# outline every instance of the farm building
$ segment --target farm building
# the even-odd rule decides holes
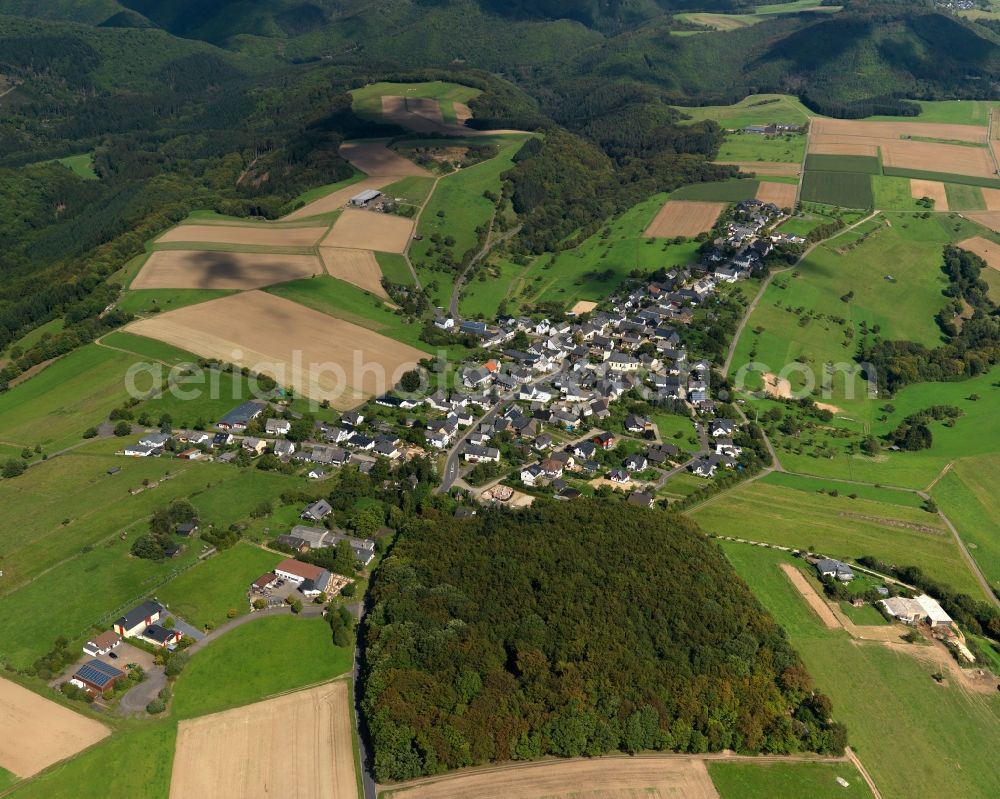
[[[274,572],[268,572],[255,580],[251,585],[250,590],[255,593],[262,593],[274,587],[279,579]]]
[[[381,196],[381,192],[375,189],[367,189],[350,198],[350,205],[357,207],[364,207]]]
[[[164,610],[162,606],[155,602],[147,600],[118,619],[113,626],[114,631],[124,638],[139,636],[151,625],[159,620]]]
[[[296,539],[306,544],[306,548],[316,549],[334,547],[341,541],[346,541],[353,549],[360,565],[366,566],[374,559],[375,549],[375,541],[371,539],[359,538],[347,534],[342,531],[297,525],[292,528],[290,535],[279,537],[279,541],[283,538]]]
[[[117,632],[111,631],[106,631],[98,635],[93,637],[86,642],[83,647],[84,653],[93,656],[105,655],[121,644],[121,637]]]
[[[850,566],[837,560],[827,559],[821,559],[815,563],[815,567],[820,578],[831,577],[842,582],[850,582],[854,577],[853,571]]]
[[[97,659],[92,659],[79,668],[70,680],[70,683],[96,696],[111,688],[119,681],[125,678],[125,673],[118,669]]]
[[[163,648],[172,648],[181,637],[181,633],[177,630],[169,629],[157,624],[152,624],[145,629],[142,634],[142,638],[154,645]]]
[[[307,596],[312,596],[326,591],[332,579],[331,573],[320,567],[291,559],[286,559],[276,566],[274,572],[276,576],[298,585],[300,591]]]
[[[913,598],[892,597],[878,602],[891,616],[904,623],[910,624],[925,622],[931,627],[950,626],[953,622],[950,616],[943,610],[938,602],[925,594]]]
[[[320,499],[306,507],[301,514],[301,518],[312,521],[320,521],[333,512],[332,508],[326,500]]]

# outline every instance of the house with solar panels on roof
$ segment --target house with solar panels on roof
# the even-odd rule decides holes
[[[97,659],[92,659],[81,666],[70,679],[70,683],[94,696],[98,696],[113,688],[115,684],[126,677],[124,672],[111,665]]]

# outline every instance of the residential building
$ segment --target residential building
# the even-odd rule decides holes
[[[106,655],[121,644],[121,637],[116,631],[106,631],[91,638],[84,644],[83,649],[84,653],[93,656],[97,656]]]
[[[124,638],[137,637],[149,626],[159,620],[164,610],[162,606],[156,602],[148,600],[134,608],[117,620],[113,626],[114,631]]]

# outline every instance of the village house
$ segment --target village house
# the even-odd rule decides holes
[[[161,605],[151,600],[147,600],[134,608],[113,623],[113,630],[122,637],[127,638],[139,636],[145,629],[159,620],[164,609]]]
[[[839,561],[831,559],[820,559],[815,564],[815,568],[820,578],[832,578],[842,582],[850,582],[855,577],[852,569],[849,565]]]
[[[262,414],[266,406],[264,402],[250,401],[238,406],[225,415],[216,425],[221,431],[244,431],[248,425]]]
[[[288,434],[291,429],[291,421],[284,419],[272,418],[265,421],[265,431],[268,435],[283,436]]]
[[[319,499],[306,507],[300,515],[301,518],[311,521],[321,521],[332,513],[332,508],[328,502],[323,499]]]
[[[106,631],[96,636],[92,637],[84,644],[83,649],[84,653],[95,657],[106,655],[112,651],[120,645],[122,638],[116,631]]]

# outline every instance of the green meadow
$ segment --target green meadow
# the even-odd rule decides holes
[[[250,607],[245,593],[252,582],[275,566],[284,557],[249,544],[241,543],[211,557],[167,583],[159,589],[157,597],[167,608],[195,626],[218,625],[226,621],[228,612],[235,610],[238,616],[246,614]]]
[[[780,552],[723,541],[724,552],[764,606],[784,628],[820,690],[832,698],[834,718],[846,724],[850,742],[885,797],[929,796],[946,787],[947,794],[986,799],[1000,794],[1000,772],[993,768],[995,743],[1000,735],[1000,695],[971,695],[951,680],[940,686],[930,677],[936,666],[918,660],[904,649],[887,647],[876,643],[852,642],[844,631],[825,629],[778,567],[781,562],[797,562]],[[748,777],[747,792],[728,795],[754,797],[755,780]],[[807,792],[800,796],[826,795]]]
[[[960,184],[945,184],[946,195],[950,211],[968,211],[985,210],[986,204],[980,187]]]
[[[205,302],[235,293],[229,290],[201,289],[142,289],[124,291],[117,304],[118,309],[139,316],[143,316],[176,309]]]
[[[806,136],[801,134],[790,134],[771,136],[749,133],[734,132],[727,134],[721,146],[716,160],[744,162],[760,161],[765,162],[786,162],[797,163],[801,162],[805,153]]]
[[[82,434],[87,428],[102,421],[112,409],[126,398],[124,374],[135,358],[90,343],[58,359],[31,378],[0,395],[0,441],[18,446],[33,446],[40,443],[49,453],[79,442]]]
[[[803,175],[801,194],[803,200],[850,208],[861,209],[871,208],[873,204],[872,182],[870,174],[864,172],[842,171],[822,171],[807,169]]]
[[[759,186],[760,181],[756,179],[735,178],[730,180],[690,184],[677,189],[670,195],[670,199],[718,202],[736,202],[755,197]]]
[[[764,125],[775,122],[794,124],[805,124],[813,114],[793,96],[780,94],[749,95],[737,104],[723,106],[675,107],[681,114],[690,117],[690,123],[708,119],[714,120],[727,129],[737,129],[753,125]]]
[[[380,189],[384,195],[394,198],[399,199],[401,203],[420,206],[424,203],[434,187],[435,180],[431,177],[409,176]]]
[[[454,270],[435,272],[430,269],[437,261],[431,236],[452,236],[456,242],[450,247],[456,260],[460,260],[465,253],[478,247],[477,229],[487,229],[495,211],[495,204],[484,197],[484,192],[491,191],[499,197],[502,173],[512,168],[514,156],[527,139],[527,136],[506,136],[496,157],[441,178],[425,207],[417,227],[417,233],[423,238],[411,245],[410,256],[425,287],[436,281],[438,290],[431,293],[434,303],[447,306],[454,280]]]
[[[445,121],[455,121],[454,102],[467,103],[482,93],[481,90],[454,83],[439,81],[408,83],[378,82],[352,91],[354,112],[363,117],[382,119],[382,96],[398,96],[435,99],[439,101]]]
[[[196,717],[259,701],[269,696],[334,678],[350,670],[353,664],[353,648],[334,647],[329,626],[324,618],[298,618],[283,615],[256,619],[229,632],[195,655],[177,682],[172,712],[180,719]]]
[[[851,499],[849,485],[836,497],[756,481],[739,487],[689,512],[703,529],[716,534],[740,537],[800,549],[806,549],[842,559],[856,559],[868,555],[897,565],[917,565],[942,583],[975,596],[982,593],[962,558],[953,539],[938,516],[922,510],[861,498]]]
[[[828,494],[833,491],[847,495],[854,494],[863,499],[910,508],[923,508],[924,500],[914,491],[905,491],[882,486],[847,484],[833,480],[785,472],[773,472],[760,479],[759,483],[787,488],[810,493]]]
[[[393,253],[375,252],[375,256],[384,277],[389,281],[396,284],[408,286],[415,285],[414,277],[404,255]]]
[[[850,762],[830,763],[786,762],[757,763],[714,761],[706,761],[708,772],[721,799],[820,799],[847,799],[871,797],[871,792],[861,775]],[[836,781],[839,776],[850,784],[848,788],[844,788]]]
[[[86,180],[97,180],[98,176],[94,170],[93,165],[93,154],[89,153],[84,153],[57,159],[57,162],[69,169],[78,176]]]

